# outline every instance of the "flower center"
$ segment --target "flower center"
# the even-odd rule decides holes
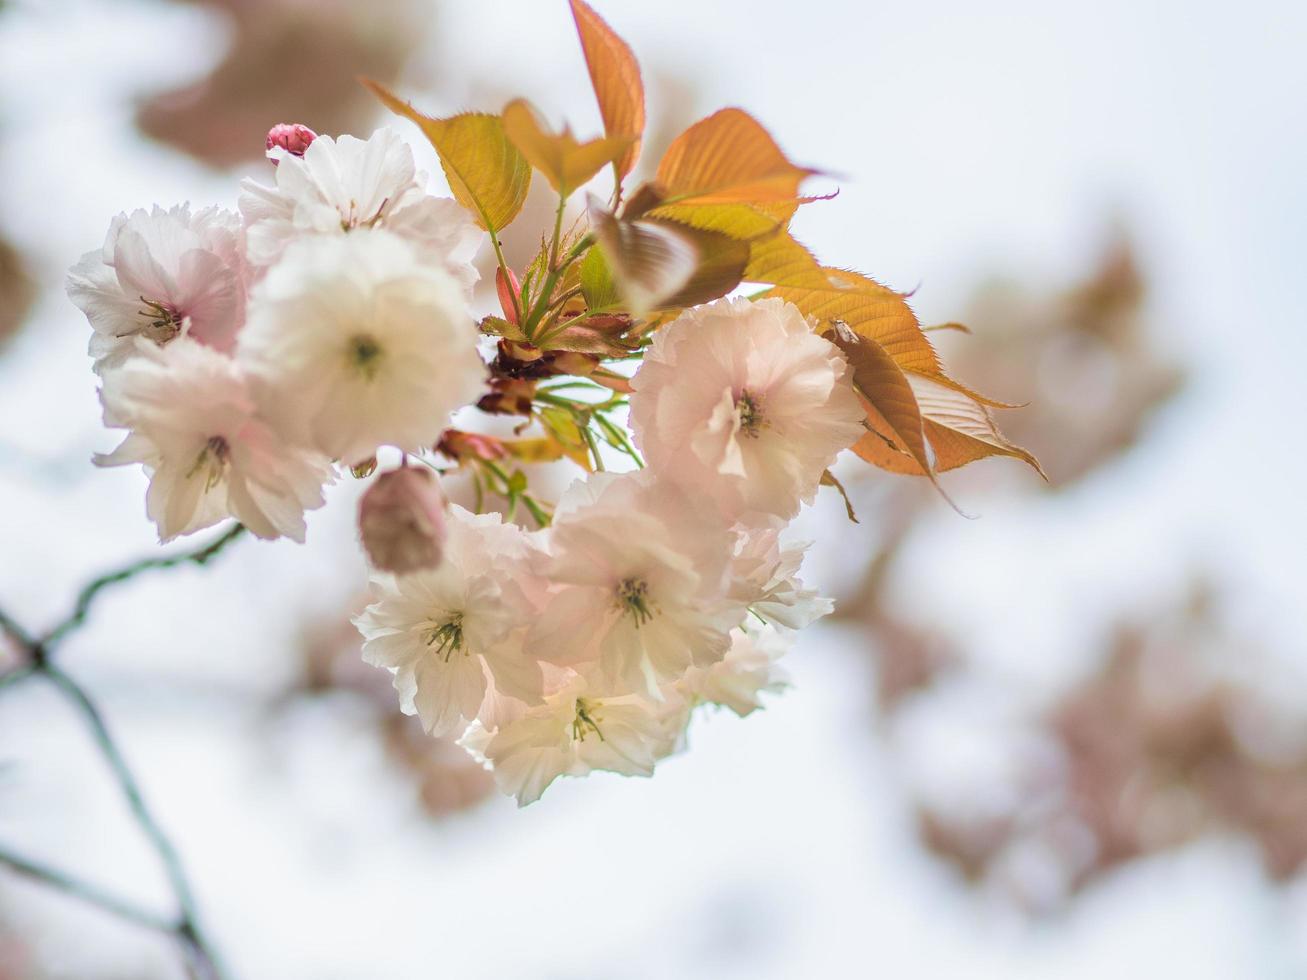
[[[428,647],[434,647],[437,655],[442,657],[445,662],[449,661],[453,653],[463,649],[463,613],[452,614],[444,623],[430,627],[426,632],[426,643]]]
[[[197,456],[191,468],[186,475],[186,479],[190,479],[198,474],[204,474],[206,492],[218,485],[223,478],[230,455],[230,447],[224,437],[216,435],[209,438],[204,447]]]
[[[146,322],[139,332],[160,346],[165,345],[180,333],[183,315],[170,305],[159,301],[150,300],[140,295],[144,308],[138,311],[138,315],[145,318]]]
[[[349,339],[347,351],[347,358],[351,366],[367,380],[372,381],[378,372],[383,351],[380,345],[374,337],[368,334],[358,334]]]
[[[746,437],[757,438],[762,430],[767,424],[761,409],[761,400],[746,389],[741,391],[735,402],[740,423],[741,431]]]
[[[370,228],[374,227],[382,221],[390,198],[384,198],[375,214],[368,218],[362,218],[357,213],[358,206],[356,201],[351,200],[348,214],[342,213],[341,220],[342,231],[347,232],[359,227]]]
[[[644,580],[628,578],[618,584],[615,594],[615,603],[621,613],[633,617],[637,628],[652,619],[654,611],[648,595],[648,586]]]
[[[604,737],[597,723],[602,720],[597,713],[600,704],[583,698],[578,698],[576,702],[576,713],[572,723],[572,736],[574,740],[582,741],[586,738],[587,732],[591,732],[604,742]]]

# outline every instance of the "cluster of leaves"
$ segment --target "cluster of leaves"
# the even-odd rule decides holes
[[[859,457],[889,471],[928,477],[992,455],[1016,457],[1039,469],[1035,458],[999,433],[989,409],[1015,407],[984,397],[948,375],[906,295],[852,270],[823,266],[789,231],[797,208],[821,198],[802,195],[802,184],[817,171],[792,163],[761,124],[741,108],[725,108],[688,127],[663,153],[652,179],[626,193],[626,183],[640,155],[645,121],[644,93],[639,68],[630,48],[583,0],[569,0],[604,125],[604,135],[581,143],[567,127],[555,133],[525,99],[512,100],[501,113],[467,112],[446,118],[429,117],[376,83],[366,83],[387,107],[418,125],[435,148],[453,193],[491,237],[498,262],[497,282],[504,316],[483,319],[483,331],[501,339],[491,392],[480,407],[539,421],[548,435],[543,443],[503,443],[497,450],[526,459],[570,457],[585,467],[600,466],[597,439],[639,458],[606,412],[621,406],[620,398],[580,399],[559,394],[568,385],[623,392],[626,378],[606,363],[637,357],[652,332],[686,308],[724,296],[746,282],[766,287],[759,294],[793,302],[848,357],[866,414],[866,435],[852,448]],[[543,177],[559,197],[553,230],[520,280],[505,264],[498,237],[523,208],[533,172]],[[569,199],[609,166],[615,180],[607,202],[588,193],[583,219],[565,233],[564,218]],[[541,380],[556,376],[584,379],[541,388]]]

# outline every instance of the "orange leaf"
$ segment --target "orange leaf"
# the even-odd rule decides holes
[[[626,151],[613,163],[618,184],[631,171],[638,157],[645,124],[644,91],[638,64],[630,48],[589,5],[581,0],[571,0],[571,8],[604,124],[606,136],[632,139]]]
[[[947,375],[934,348],[909,305],[906,296],[853,271],[822,267],[809,250],[785,231],[750,243],[750,260],[744,274],[744,281],[774,284],[775,288],[765,293],[791,301],[804,313],[822,320],[838,318],[857,332],[878,342],[903,370],[920,373],[985,405],[998,408],[1020,407],[982,395]],[[966,329],[959,324],[948,324],[936,329]]]
[[[656,179],[663,192],[664,206],[675,204],[698,204],[792,202],[797,198],[800,182],[815,171],[797,166],[789,161],[762,125],[746,112],[737,108],[725,108],[692,125],[673,142],[659,163]]]
[[[934,467],[937,472],[947,471],[990,456],[1000,455],[1013,457],[1026,463],[1045,476],[1036,458],[1026,450],[1011,443],[1001,434],[985,406],[961,391],[941,383],[936,379],[910,373],[906,376],[912,388],[923,417],[925,435],[934,455]],[[888,453],[881,442],[871,433],[852,448],[859,456],[887,470],[923,476],[925,471],[915,461],[900,454]]]
[[[529,188],[531,169],[526,159],[506,135],[501,117],[492,114],[469,112],[442,119],[428,117],[375,81],[362,81],[391,111],[417,124],[435,148],[455,199],[474,214],[479,225],[493,234],[508,225],[521,210]]]
[[[502,114],[505,131],[508,137],[534,167],[543,174],[553,188],[564,198],[589,181],[604,166],[619,159],[635,141],[632,137],[603,137],[579,144],[567,127],[559,135],[546,131],[541,125],[536,113],[526,100],[518,99],[508,104]]]
[[[625,216],[661,218],[746,241],[769,235],[784,227],[804,199],[797,195],[802,180],[814,172],[791,163],[760,123],[741,110],[728,107],[692,125],[673,142],[659,164],[655,182],[639,189],[629,203]]]
[[[804,313],[820,321],[838,320],[882,347],[900,368],[932,375],[943,372],[939,359],[903,295],[856,272],[820,266],[810,252],[785,231],[774,236],[752,244],[750,262],[745,271],[744,280],[775,284],[765,295],[779,297],[793,303]]]
[[[879,344],[855,333],[847,325],[837,321],[824,335],[843,352],[853,372],[853,384],[865,407],[869,409],[867,424],[873,430],[859,444],[869,439],[876,439],[888,450],[905,457],[916,465],[920,472],[930,475],[932,468],[924,435],[922,415],[912,387],[901,369]]]

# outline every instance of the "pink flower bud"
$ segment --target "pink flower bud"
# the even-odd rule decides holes
[[[403,467],[380,475],[362,497],[359,512],[359,526],[363,547],[372,565],[383,572],[404,573],[435,567],[441,562],[446,534],[445,499],[435,474],[426,468]]]
[[[502,267],[498,267],[495,275],[497,295],[506,320],[513,324],[518,324],[518,313],[516,307],[517,299],[521,293],[521,287],[518,279],[511,269],[506,270]]]
[[[302,157],[309,146],[317,137],[316,133],[304,125],[282,123],[274,126],[269,131],[266,138],[266,148],[269,152],[278,146],[293,155]],[[273,158],[274,165],[278,162]]]

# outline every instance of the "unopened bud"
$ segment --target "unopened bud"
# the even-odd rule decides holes
[[[371,564],[379,570],[401,574],[436,567],[441,562],[446,534],[445,499],[435,474],[426,468],[404,467],[381,474],[360,500],[359,527],[363,546]]]
[[[497,268],[495,277],[497,294],[506,320],[513,324],[519,324],[519,319],[517,303],[521,294],[520,282],[511,269],[506,269],[502,266]]]
[[[316,133],[305,125],[281,123],[274,126],[269,131],[266,138],[266,150],[271,151],[278,147],[295,156],[302,157],[309,146],[317,137]],[[272,157],[274,166],[277,162],[276,158]]]

